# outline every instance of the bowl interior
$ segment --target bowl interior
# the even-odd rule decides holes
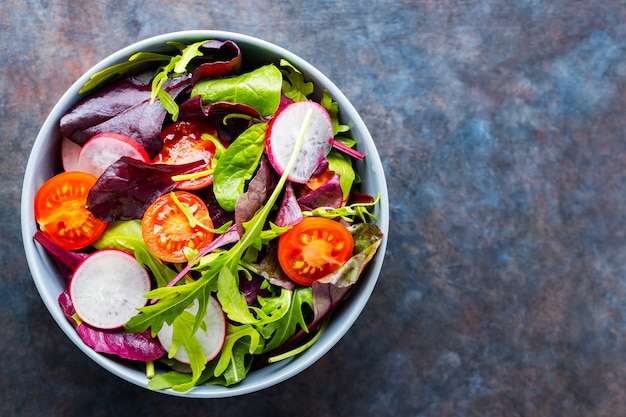
[[[64,315],[57,301],[65,286],[65,282],[58,272],[54,262],[39,245],[34,243],[33,236],[37,229],[33,209],[35,193],[45,181],[58,171],[60,135],[58,125],[61,116],[81,98],[77,93],[92,74],[114,64],[125,61],[136,51],[161,51],[169,49],[165,42],[175,41],[189,43],[207,39],[234,40],[241,48],[245,62],[255,65],[259,63],[277,62],[283,57],[301,70],[307,79],[314,82],[321,95],[321,88],[326,89],[339,104],[341,121],[350,126],[352,136],[358,144],[357,148],[367,156],[357,167],[362,180],[362,191],[374,195],[380,194],[380,203],[375,212],[377,223],[385,236],[377,253],[364,272],[352,294],[335,313],[325,333],[315,345],[300,355],[251,372],[242,382],[233,387],[209,386],[199,386],[184,394],[165,389],[164,393],[186,397],[207,398],[227,397],[253,392],[279,383],[303,371],[330,350],[350,328],[365,306],[373,290],[382,266],[387,240],[389,215],[387,189],[381,161],[372,138],[358,113],[341,91],[326,77],[305,60],[282,48],[265,41],[241,34],[221,31],[186,31],[166,34],[143,40],[120,50],[101,61],[82,76],[70,87],[53,108],[44,123],[34,143],[24,177],[21,206],[22,235],[28,264],[36,287],[45,305],[55,321],[66,335],[80,350],[97,363],[114,374],[141,387],[146,387],[147,381],[144,368],[97,353],[84,344]]]

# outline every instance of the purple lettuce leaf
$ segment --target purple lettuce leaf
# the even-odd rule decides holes
[[[72,323],[83,342],[89,346],[97,352],[111,354],[126,359],[147,362],[156,360],[162,357],[166,352],[157,339],[151,337],[150,330],[140,333],[129,333],[122,328],[111,330],[98,329],[82,322],[79,325],[74,318],[75,311],[67,288],[59,297],[58,301],[67,319]]]
[[[212,40],[205,43],[198,49],[203,53],[202,60],[208,60],[208,62],[202,62],[192,73],[191,83],[194,85],[198,82],[204,79],[215,78],[219,78],[228,75],[235,75],[239,73],[241,66],[242,58],[239,46],[234,42],[229,40],[225,41]]]
[[[145,331],[141,333],[130,333],[122,329],[108,330],[107,331],[94,328],[85,324],[77,325],[76,331],[83,341],[97,352],[115,355],[125,359],[146,362],[154,361],[162,357],[167,352],[157,340],[151,337],[150,330]]]
[[[256,173],[249,183],[247,190],[238,197],[235,207],[235,224],[240,235],[244,235],[244,229],[243,224],[251,219],[259,209],[267,200],[277,183],[277,179],[272,168],[266,158],[262,158]]]
[[[318,188],[309,192],[306,194],[298,198],[297,202],[303,210],[313,210],[319,207],[325,207],[338,208],[342,206],[343,200],[343,192],[341,188],[340,179],[339,175],[334,174],[329,180]]]
[[[249,306],[256,305],[257,297],[262,296],[260,297],[267,296],[270,292],[266,289],[262,289],[261,287],[264,281],[263,278],[253,273],[249,278],[240,275],[239,284],[239,289],[241,293],[245,296],[246,302]]]
[[[139,78],[134,76],[128,76],[93,93],[71,108],[60,120],[60,129],[62,136],[71,137],[76,135],[74,140],[81,145],[89,138],[84,138],[79,132],[93,126],[102,123],[120,113],[125,111],[138,103],[150,98],[151,93],[151,89],[150,85],[145,85],[143,81]]]
[[[272,284],[292,291],[295,287],[295,283],[286,276],[278,261],[277,250],[277,243],[274,241],[270,241],[267,246],[265,252],[262,254],[257,262],[253,264],[257,274],[266,279]]]
[[[151,164],[128,157],[122,157],[110,166],[106,170],[99,178],[90,191],[87,200],[87,208],[93,215],[102,220],[109,221],[141,219],[146,209],[160,196],[173,190],[177,183],[172,180],[172,176],[190,173],[206,163],[202,160],[181,165],[159,164]]]
[[[213,189],[213,187],[209,186],[195,191],[196,194],[206,205],[213,224],[214,228],[218,228],[230,221],[234,221],[234,213],[235,212],[223,209],[216,199]]]
[[[279,227],[293,226],[301,221],[303,217],[301,208],[298,204],[291,182],[286,182],[285,189],[281,205],[280,205],[276,216],[274,222]]]
[[[53,259],[57,265],[62,276],[66,279],[70,279],[75,269],[83,260],[89,256],[87,253],[69,251],[60,247],[49,238],[42,232],[38,230],[34,235],[34,239],[43,246],[46,251]]]
[[[288,105],[293,103],[294,101],[283,94],[281,94],[279,105],[276,113],[284,107]]]
[[[119,80],[89,96],[74,106],[61,118],[60,125],[61,134],[82,146],[89,139],[98,133],[111,132],[125,135],[133,139],[143,146],[151,158],[155,157],[162,148],[163,140],[160,135],[167,113],[166,109],[161,105],[158,98],[151,104],[151,83],[144,83],[139,77],[129,76]],[[190,76],[186,75],[168,79],[162,89],[171,95],[174,99],[190,85]]]

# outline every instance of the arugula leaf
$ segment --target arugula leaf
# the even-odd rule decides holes
[[[253,309],[262,320],[260,325],[255,325],[260,329],[272,323],[274,323],[282,319],[287,313],[291,309],[292,303],[291,291],[281,287],[281,291],[276,296],[270,297],[266,297],[258,296],[257,299],[261,307],[253,307]]]
[[[131,56],[128,61],[113,65],[92,75],[79,91],[79,94],[83,94],[92,90],[104,82],[116,76],[124,74],[133,69],[150,62],[164,62],[170,60],[171,56],[164,54],[145,52],[138,52]]]
[[[196,57],[204,55],[198,50],[202,45],[208,41],[204,40],[187,46],[182,50],[180,55],[172,56],[168,64],[161,67],[153,79],[151,101],[153,102],[162,90],[162,87],[164,83],[171,74],[175,76],[187,73],[187,65]]]
[[[249,324],[239,325],[228,323],[226,339],[220,355],[218,359],[213,372],[213,376],[222,376],[226,378],[226,384],[231,385],[244,379],[248,371],[245,361],[245,354],[254,354],[263,347],[264,341],[257,330]]]
[[[306,304],[311,310],[313,309],[312,292],[310,287],[299,287],[293,291],[282,290],[291,294],[291,306],[286,313],[281,319],[268,324],[261,331],[264,337],[271,340],[264,347],[264,352],[269,352],[277,348],[295,334],[298,326],[304,331],[308,332],[303,309]]]
[[[147,298],[160,300],[154,304],[150,304],[138,310],[142,313],[132,317],[125,325],[126,330],[132,332],[141,332],[150,328],[153,335],[157,334],[164,322],[171,323],[195,300],[199,300],[199,306],[192,334],[201,327],[203,318],[206,313],[208,304],[208,298],[213,290],[218,277],[217,273],[221,268],[226,260],[224,256],[217,256],[209,269],[203,272],[201,277],[196,281],[172,287],[163,287],[157,288],[144,295]]]
[[[243,194],[246,181],[251,179],[258,165],[263,152],[265,148],[265,136],[267,128],[267,123],[258,123],[251,126],[245,131],[222,153],[216,166],[215,167],[213,188],[215,196],[219,204],[226,210],[233,211],[235,208],[237,200],[241,194]]]
[[[220,269],[219,273],[219,277],[217,281],[217,297],[224,311],[230,320],[241,323],[254,323],[260,321],[251,312],[249,308],[244,295],[239,291],[238,278],[238,268],[236,265],[234,269],[229,267]]]
[[[317,328],[316,334],[305,343],[291,350],[272,357],[268,358],[268,363],[274,363],[291,357],[299,354],[303,352],[315,344],[321,337],[325,331],[329,321],[326,321]]]
[[[192,332],[194,317],[190,312],[185,311],[174,320],[173,325],[172,347],[169,352],[169,356],[171,359],[182,344],[190,360],[190,365],[192,372],[192,377],[189,381],[173,386],[172,390],[184,392],[192,388],[197,382],[201,376],[207,361],[199,341],[195,338]]]
[[[155,375],[148,383],[147,387],[149,390],[158,391],[170,388],[174,386],[182,386],[189,383],[193,377],[193,376],[189,374],[172,371],[170,372]]]
[[[368,210],[377,204],[380,199],[380,195],[372,202],[364,203],[356,203],[338,208],[326,207],[318,207],[312,210],[302,212],[303,216],[312,216],[330,218],[340,217],[344,220],[350,223],[354,222],[357,218],[364,222],[368,220],[376,220],[375,215]]]
[[[202,80],[193,87],[190,97],[201,96],[204,104],[219,102],[228,102],[244,104],[255,108],[261,115],[268,116],[275,113],[279,106],[282,82],[282,75],[276,66],[270,64],[261,67],[253,71],[229,78],[211,79]]]

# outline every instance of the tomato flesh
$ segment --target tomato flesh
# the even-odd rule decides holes
[[[84,248],[95,242],[105,230],[107,223],[95,217],[86,207],[87,198],[89,191],[97,181],[96,177],[90,174],[76,171],[60,173],[46,181],[36,194],[34,203],[35,217],[41,231],[55,243],[66,250],[76,250]]]
[[[306,183],[307,187],[311,190],[317,189],[328,182],[336,174],[328,168],[326,170],[319,174],[312,176]]]
[[[217,132],[213,124],[205,122],[195,122],[181,121],[173,124],[164,129],[161,135],[164,141],[163,147],[160,153],[154,158],[153,162],[157,163],[176,164],[180,164],[197,161],[203,159],[206,164],[198,169],[197,172],[207,170],[210,166],[216,150],[214,143],[212,141],[202,139],[202,134],[206,133],[216,137]],[[199,177],[182,181],[178,183],[177,188],[183,190],[194,190],[203,188],[213,183],[213,174],[208,174]]]
[[[167,262],[183,262],[187,261],[184,251],[186,247],[192,249],[201,250],[211,243],[214,235],[212,231],[208,230],[213,228],[213,224],[206,206],[202,200],[195,195],[185,191],[177,191],[173,194],[179,202],[193,217],[199,225],[192,226],[186,215],[175,202],[169,193],[158,198],[146,211],[142,219],[142,235],[145,242],[151,252],[160,259]]]
[[[279,237],[278,246],[278,259],[282,269],[289,278],[302,285],[310,286],[315,281],[337,270],[351,257],[354,247],[354,242],[351,234],[343,225],[330,219],[314,217],[306,217],[299,223]]]

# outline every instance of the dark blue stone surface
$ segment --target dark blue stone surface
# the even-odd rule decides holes
[[[477,0],[331,1],[269,1],[85,2],[5,0],[0,6],[0,97],[1,185],[0,296],[1,344],[0,367],[0,416],[133,416],[154,415],[285,416],[405,416],[424,417],[501,416],[626,416],[626,6],[618,0],[595,2],[579,0],[527,1]],[[122,381],[92,363],[67,340],[49,316],[31,280],[22,247],[19,220],[21,181],[29,152],[39,128],[54,103],[80,74],[120,47],[155,34],[184,29],[219,29],[246,33],[274,42],[305,58],[332,79],[359,109],[377,144],[386,170],[391,201],[389,248],[379,283],[363,314],[343,340],[313,367],[282,384],[248,396],[219,400],[187,400],[150,392]]]

